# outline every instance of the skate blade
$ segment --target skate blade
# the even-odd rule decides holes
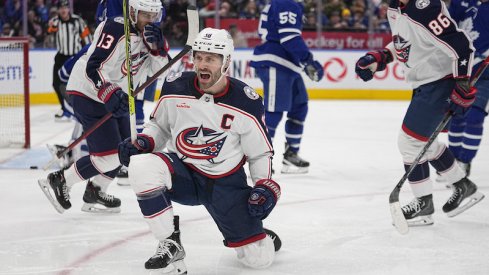
[[[128,178],[117,178],[117,185],[122,186],[130,186]]]
[[[172,263],[167,266],[167,267],[159,269],[155,269],[149,270],[151,275],[174,275],[187,274],[187,269],[185,264],[183,260],[179,260]]]
[[[424,226],[433,225],[434,223],[434,219],[433,221],[432,215],[428,215],[424,216],[420,216],[413,219],[407,220],[408,226],[411,227]]]
[[[484,194],[483,194],[479,192],[476,192],[473,194],[465,200],[469,200],[464,205],[460,206],[453,210],[447,213],[446,213],[448,217],[454,217],[462,213],[473,206],[478,203],[485,197]]]
[[[50,191],[51,187],[49,185],[48,181],[45,179],[40,179],[39,178],[38,183],[41,189],[47,198],[51,203],[55,209],[58,213],[63,214],[65,210],[53,196]]]
[[[81,209],[82,211],[92,213],[120,213],[121,211],[120,207],[109,208],[107,207],[101,206],[100,204],[84,203]]]
[[[282,167],[281,173],[286,174],[303,174],[308,173],[308,168],[310,167],[299,167],[292,165],[288,165],[284,164]]]

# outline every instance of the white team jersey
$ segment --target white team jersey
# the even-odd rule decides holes
[[[105,83],[115,83],[127,93],[128,89],[124,30],[122,17],[117,17],[103,22],[98,26],[95,32],[95,39],[89,48],[86,54],[81,57],[76,63],[70,76],[67,86],[67,91],[72,92],[79,92],[98,102],[102,102],[97,96],[99,88]],[[153,55],[143,41],[142,35],[131,28],[131,39],[132,67],[133,87],[135,90],[138,86],[146,81],[148,77],[152,76],[168,62],[167,56]]]
[[[228,88],[223,94],[215,95],[203,93],[195,86],[196,73],[187,71],[177,78],[169,76],[163,86],[163,94],[151,115],[150,120],[145,126],[143,133],[153,138],[155,145],[154,151],[160,151],[166,147],[169,152],[177,153],[178,157],[191,168],[202,174],[211,178],[216,178],[228,175],[239,169],[248,160],[251,176],[254,183],[258,180],[271,178],[271,158],[273,154],[273,148],[265,126],[262,119],[264,112],[261,97],[251,88],[242,82],[232,78],[228,78],[230,84]]]
[[[401,7],[398,0],[392,0],[387,14],[392,32],[393,41],[387,47],[398,61],[403,65],[406,79],[415,89],[421,85],[438,80],[453,74],[453,77],[461,77],[470,75],[470,70],[472,66],[474,49],[470,40],[466,34],[456,26],[455,22],[451,18],[444,4],[439,0],[410,0],[406,6]]]

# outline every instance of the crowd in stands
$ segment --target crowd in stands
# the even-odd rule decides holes
[[[319,18],[324,31],[366,31],[369,27],[378,32],[389,32],[389,27],[386,15],[388,5],[385,0],[321,0],[322,9],[319,17],[317,13],[317,0],[304,0],[304,30],[316,30]],[[51,48],[55,47],[53,37],[47,33],[49,19],[57,15],[56,5],[58,0],[28,0],[27,18],[28,32],[32,47],[42,47]],[[217,11],[221,18],[259,19],[260,12],[267,3],[267,0],[220,0],[218,9],[216,9],[216,0],[197,0],[199,14],[202,19],[215,16]],[[187,30],[186,11],[188,0],[164,0],[163,2],[167,8],[167,18],[161,25],[171,46],[181,46],[185,43]],[[23,0],[0,0],[0,19],[0,36],[16,36],[23,35],[22,28],[23,9],[22,4]],[[88,24],[93,32],[95,28],[95,11],[99,0],[73,0],[74,13],[80,15]],[[371,3],[371,9],[367,3]],[[374,15],[369,18],[369,14]]]

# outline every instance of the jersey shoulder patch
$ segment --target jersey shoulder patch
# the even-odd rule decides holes
[[[230,82],[230,91],[231,96],[229,98],[225,103],[236,107],[240,109],[257,117],[261,117],[263,113],[263,104],[261,96],[253,89],[245,83],[235,78],[229,77]]]
[[[168,75],[165,80],[163,84],[161,92],[161,96],[168,95],[176,95],[174,94],[183,95],[189,95],[193,89],[190,85],[195,77],[196,76],[195,72],[179,72],[173,73]]]

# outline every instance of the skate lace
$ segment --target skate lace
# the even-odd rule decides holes
[[[112,195],[110,195],[104,192],[100,191],[99,190],[98,194],[100,198],[106,201],[110,201],[111,202],[113,201],[115,197]]]
[[[406,212],[416,211],[416,212],[420,210],[421,206],[421,200],[417,198],[414,198],[409,204],[402,207],[403,211]]]
[[[170,240],[166,240],[162,242],[161,241],[158,247],[154,257],[162,257],[165,255],[167,255],[170,259],[174,257],[173,256],[170,250],[171,246],[173,245],[177,245],[177,244]]]
[[[448,199],[447,203],[453,203],[455,201],[459,194],[459,188],[455,187],[453,187],[453,193],[449,199]]]
[[[62,190],[63,196],[65,200],[69,200],[70,198],[69,191],[70,193],[70,189],[65,183],[62,187]]]

